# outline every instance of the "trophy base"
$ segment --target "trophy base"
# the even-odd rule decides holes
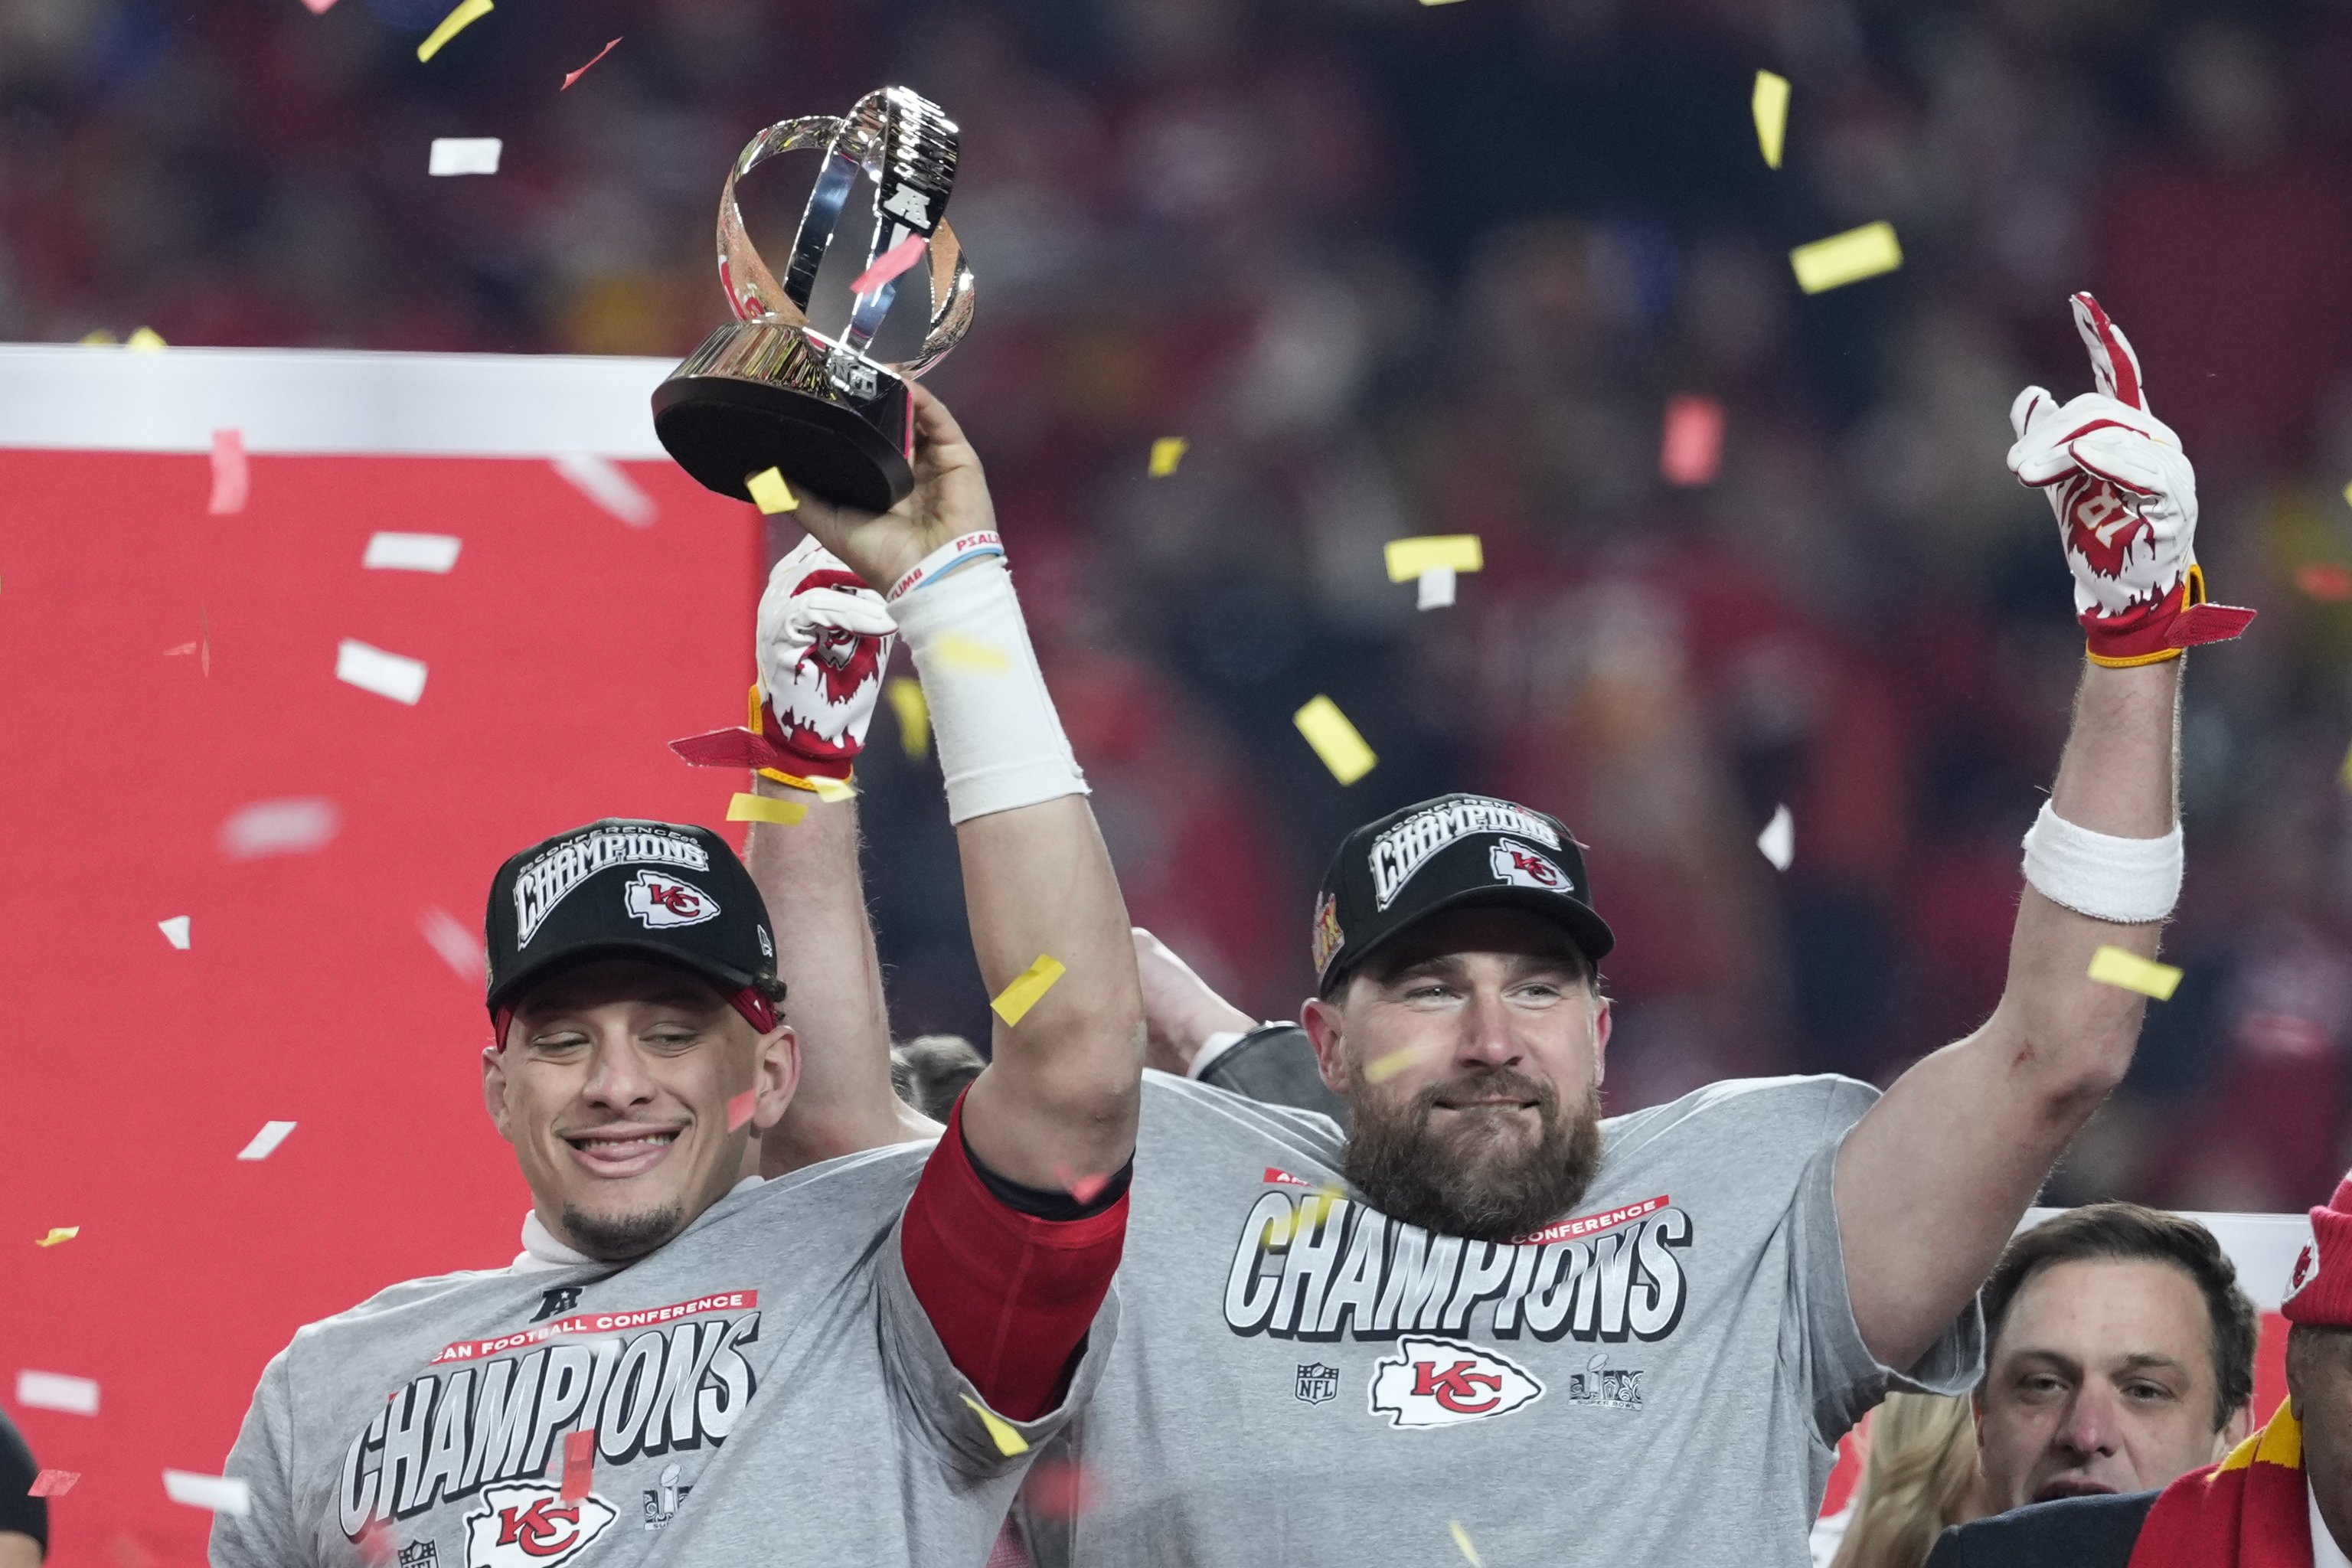
[[[656,434],[672,456],[698,482],[719,493],[748,501],[747,479],[773,467],[792,487],[844,506],[877,512],[887,510],[912,491],[910,391],[906,382],[866,362],[872,395],[857,395],[835,386],[826,372],[831,346],[797,327],[754,321],[719,328],[653,395]]]

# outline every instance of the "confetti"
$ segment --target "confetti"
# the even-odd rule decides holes
[[[1349,786],[1368,773],[1377,764],[1377,756],[1348,718],[1328,696],[1318,695],[1296,712],[1294,721],[1300,732],[1340,784]]]
[[[195,654],[198,650],[199,643],[193,641],[163,650],[163,657],[173,657]]]
[[[2345,761],[2339,771],[2340,781],[2347,791],[2352,791],[2352,751],[2347,751]]]
[[[1795,248],[1789,254],[1801,289],[1809,294],[1821,292],[1900,268],[1904,258],[1893,226],[1881,220]]]
[[[990,1004],[992,1009],[1010,1026],[1017,1026],[1022,1019],[1066,973],[1066,965],[1050,954],[1043,954],[1013,981]]]
[[[420,700],[427,679],[427,667],[424,662],[372,647],[355,639],[345,638],[339,645],[336,679],[361,689],[411,706]]]
[[[93,330],[78,341],[81,346],[114,346],[117,341],[110,331],[101,328]],[[2348,495],[2347,499],[2352,499],[2352,495]]]
[[[940,638],[936,646],[936,655],[946,667],[988,674],[1007,674],[1013,667],[1011,658],[1001,649],[961,633],[950,631]]]
[[[1721,405],[1714,398],[1698,395],[1678,395],[1668,400],[1660,455],[1660,473],[1665,482],[1679,487],[1696,487],[1712,483],[1719,471],[1725,420]]]
[[[1449,1521],[1449,1528],[1455,1544],[1465,1557],[1475,1568],[1483,1568],[1483,1563],[1465,1528],[1457,1521]]]
[[[169,347],[166,341],[151,327],[142,326],[134,331],[126,341],[126,346],[134,352],[159,353]]]
[[[40,1470],[26,1494],[32,1497],[47,1497],[62,1496],[68,1492],[81,1477],[79,1472],[51,1468]]]
[[[1108,1183],[1109,1176],[1102,1174],[1082,1174],[1066,1163],[1056,1163],[1055,1176],[1060,1185],[1082,1205],[1091,1203]]]
[[[371,534],[363,553],[362,569],[407,571],[445,574],[455,566],[462,547],[462,540],[453,536],[432,534],[380,531]]]
[[[1382,1083],[1409,1068],[1426,1053],[1426,1047],[1409,1047],[1386,1053],[1367,1062],[1363,1069],[1366,1079],[1372,1084]]]
[[[449,41],[466,27],[492,11],[492,0],[462,0],[418,47],[417,57],[420,63],[428,62]]]
[[[248,467],[240,430],[233,428],[215,429],[211,455],[212,488],[208,504],[208,514],[216,516],[242,513],[248,500]]]
[[[803,804],[752,793],[738,792],[732,795],[727,813],[727,821],[767,823],[788,826],[801,823],[809,808]]]
[[[2347,483],[2342,493],[2348,505],[2352,503],[2352,483]]]
[[[806,782],[823,803],[836,804],[856,798],[858,792],[845,781],[820,775],[809,777]]]
[[[261,1129],[236,1156],[239,1161],[258,1161],[267,1159],[296,1128],[297,1122],[289,1121],[269,1121]]]
[[[2298,566],[2294,573],[2294,583],[2299,591],[2315,600],[2330,603],[2340,602],[2352,596],[2352,569],[2340,564],[2312,563]]]
[[[1007,1457],[1015,1457],[1028,1451],[1029,1444],[1014,1427],[968,1394],[962,1394],[962,1399],[980,1417],[983,1426],[1002,1454]]]
[[[605,511],[633,528],[649,527],[658,517],[658,506],[617,463],[593,454],[569,454],[549,459],[557,473]]]
[[[1777,871],[1786,871],[1793,859],[1794,841],[1793,817],[1786,805],[1781,805],[1757,839],[1758,848]]]
[[[593,58],[581,68],[567,74],[559,91],[565,90],[612,51],[622,39],[617,37],[606,44]]]
[[[18,1371],[15,1400],[23,1406],[85,1415],[97,1415],[100,1405],[100,1384],[94,1380],[67,1374],[25,1370]]]
[[[799,504],[778,468],[771,468],[747,477],[745,483],[750,498],[764,515],[774,515],[796,510]]]
[[[2103,945],[2095,952],[2087,973],[2090,980],[2140,993],[2159,1001],[2168,1001],[2174,993],[2184,973],[2179,968],[2155,962],[2113,945]]]
[[[216,836],[216,846],[224,857],[236,862],[279,855],[315,852],[331,842],[340,833],[341,812],[333,801],[317,797],[292,797],[255,802],[238,809],[224,821]]]
[[[1189,440],[1180,437],[1156,438],[1150,449],[1148,470],[1150,478],[1164,478],[1174,474],[1181,458],[1189,448]]]
[[[158,1560],[137,1537],[127,1531],[117,1532],[109,1544],[109,1554],[121,1568],[158,1568]]]
[[[183,951],[189,950],[191,942],[191,917],[184,915],[158,921],[159,929],[173,948]]]
[[[425,941],[460,979],[473,984],[485,984],[488,971],[486,952],[479,937],[446,910],[437,907],[427,907],[419,913],[418,928]]]
[[[1033,1513],[1048,1519],[1071,1520],[1093,1507],[1102,1491],[1085,1467],[1076,1461],[1049,1457],[1039,1459],[1022,1486],[1021,1498]]]
[[[561,1497],[564,1502],[576,1502],[589,1496],[593,1485],[593,1467],[597,1438],[596,1429],[591,1428],[568,1434],[564,1439],[563,1467]]]
[[[390,1568],[396,1555],[396,1546],[390,1531],[381,1517],[372,1515],[353,1542],[363,1562],[373,1568]]]
[[[499,138],[436,138],[431,142],[428,157],[428,175],[438,177],[470,175],[493,175],[498,173],[503,141]]]
[[[1433,566],[1421,574],[1418,582],[1417,609],[1424,611],[1434,608],[1452,606],[1455,602],[1457,574],[1454,568],[1448,566]]]
[[[47,1237],[36,1239],[35,1246],[48,1247],[74,1238],[79,1235],[79,1226],[51,1227]]]
[[[1389,541],[1383,548],[1389,580],[1399,583],[1418,578],[1433,568],[1444,567],[1459,573],[1483,571],[1483,551],[1479,535],[1423,536]]]
[[[899,725],[905,753],[909,759],[920,759],[927,754],[929,731],[927,700],[919,681],[915,678],[892,678],[886,683],[884,694],[892,706]]]
[[[1791,90],[1789,80],[1770,71],[1759,69],[1755,78],[1751,104],[1760,151],[1769,168],[1781,168],[1787,114]]]
[[[739,1130],[751,1121],[756,1110],[758,1091],[755,1088],[731,1097],[728,1102],[728,1131],[731,1132]]]
[[[193,1472],[167,1469],[163,1472],[165,1492],[172,1501],[216,1512],[242,1516],[251,1511],[250,1491],[247,1483],[240,1479]]]
[[[1433,6],[1457,3],[1457,0],[1421,0],[1421,4],[1424,6]]]
[[[910,234],[874,260],[851,284],[853,294],[862,297],[877,290],[914,266],[927,251],[929,241],[925,236]]]
[[[335,5],[336,0],[302,0],[306,6],[313,15],[322,15]]]

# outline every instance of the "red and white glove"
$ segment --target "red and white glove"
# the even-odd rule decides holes
[[[673,750],[695,765],[751,767],[805,788],[813,779],[846,780],[862,751],[898,628],[881,597],[811,536],[776,563],[761,602],[757,622],[758,683],[751,689],[751,729],[726,729],[670,742]]]
[[[2175,658],[2189,646],[2236,637],[2254,617],[2254,610],[2210,604],[2192,545],[2198,510],[2193,470],[2174,432],[2148,412],[2138,362],[2127,340],[2086,291],[2071,297],[2075,323],[2090,355],[2096,390],[2060,405],[2047,390],[2029,385],[2010,410],[2016,438],[2006,464],[2022,483],[2048,490],[2073,575],[2078,618],[2087,633],[2086,656],[2102,666],[2128,667]]]

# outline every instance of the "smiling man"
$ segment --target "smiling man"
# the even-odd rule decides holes
[[[299,1333],[268,1368],[226,1473],[250,1487],[250,1509],[216,1517],[211,1559],[222,1568],[367,1563],[378,1568],[552,1568],[593,1549],[595,1563],[981,1563],[1031,1453],[1087,1396],[1111,1344],[1143,1039],[1132,946],[1115,879],[1042,681],[975,688],[945,678],[930,692],[941,735],[985,732],[991,772],[983,787],[950,788],[981,973],[995,994],[1050,955],[1060,975],[1010,1025],[935,1149],[831,1162],[763,1183],[757,1142],[794,1098],[801,1064],[761,893],[724,840],[702,826],[607,819],[513,856],[492,881],[488,925],[492,1041],[480,1058],[486,1106],[531,1189],[522,1257],[508,1268],[412,1280]],[[921,665],[959,638],[1027,650],[1009,579],[949,539],[931,501],[943,489],[984,509],[979,470],[942,408],[920,398],[917,494],[899,512],[863,520],[851,561],[885,584],[932,558],[955,563],[889,611]]]

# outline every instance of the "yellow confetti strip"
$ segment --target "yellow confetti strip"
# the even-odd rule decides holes
[[[2184,973],[2177,967],[2160,963],[2113,945],[2103,945],[2096,950],[2087,971],[2090,980],[2137,992],[2159,1001],[2170,1000]]]
[[[1372,1084],[1381,1083],[1410,1068],[1423,1055],[1421,1047],[1407,1047],[1384,1054],[1367,1062],[1363,1069],[1366,1079]]]
[[[857,792],[845,781],[824,776],[813,776],[806,781],[821,801],[829,804],[836,804],[856,798]]]
[[[1303,736],[1341,785],[1350,785],[1370,772],[1377,764],[1377,756],[1348,718],[1328,696],[1318,695],[1297,711],[1293,720]]]
[[[2348,750],[2339,772],[2340,782],[2347,791],[2352,791],[2352,750]]]
[[[807,807],[801,804],[751,793],[738,792],[731,797],[726,820],[788,825],[797,825],[805,816]]]
[[[79,341],[82,346],[114,346],[118,342],[110,331],[100,328],[93,330]]]
[[[1265,1246],[1271,1247],[1286,1246],[1290,1240],[1293,1226],[1292,1218],[1289,1212],[1270,1215],[1265,1226]]]
[[[1435,568],[1446,568],[1458,572],[1478,572],[1484,569],[1481,539],[1476,535],[1419,536],[1388,542],[1383,549],[1390,581],[1400,583],[1412,580]]]
[[[1769,70],[1758,70],[1752,95],[1752,108],[1760,150],[1768,167],[1778,170],[1782,163],[1787,112],[1791,92],[1790,81]]]
[[[764,699],[760,684],[755,680],[750,688],[749,697],[747,728],[753,735],[762,733],[764,727],[763,713]]]
[[[1891,225],[1881,220],[1791,250],[1790,258],[1800,287],[1808,294],[1821,292],[1900,268],[1903,258],[1896,235]]]
[[[902,677],[890,679],[886,684],[884,694],[892,706],[899,724],[905,752],[909,758],[919,759],[927,754],[929,731],[927,700],[919,680]]]
[[[961,1395],[965,1403],[979,1415],[983,1426],[1002,1454],[1007,1457],[1016,1457],[1028,1451],[1029,1444],[1013,1426],[968,1395]]]
[[[1172,475],[1189,447],[1189,441],[1182,437],[1159,437],[1152,445],[1149,463],[1149,476],[1154,478],[1163,478]]]
[[[1465,1557],[1475,1568],[1483,1568],[1483,1563],[1467,1532],[1458,1521],[1449,1520],[1449,1528],[1455,1544]]]
[[[447,43],[466,27],[493,11],[492,0],[465,0],[448,14],[418,47],[417,58],[420,63],[429,61]]]
[[[936,646],[936,655],[946,666],[986,674],[1004,674],[1012,669],[1012,659],[1002,649],[959,632],[950,631],[940,638]]]
[[[746,478],[746,488],[753,502],[764,515],[773,515],[796,510],[800,504],[778,469],[771,468]]]
[[[2343,492],[2345,499],[2348,504],[2352,504],[2352,483],[2347,483]]]
[[[166,341],[151,327],[142,326],[133,331],[126,342],[126,346],[132,351],[142,352],[160,352],[168,347]]]
[[[35,1245],[45,1247],[52,1247],[79,1236],[79,1226],[52,1227],[46,1237],[36,1240]]]
[[[1066,972],[1066,965],[1050,954],[1041,954],[1039,958],[992,1001],[991,1007],[1009,1026],[1017,1026],[1021,1020]]]

